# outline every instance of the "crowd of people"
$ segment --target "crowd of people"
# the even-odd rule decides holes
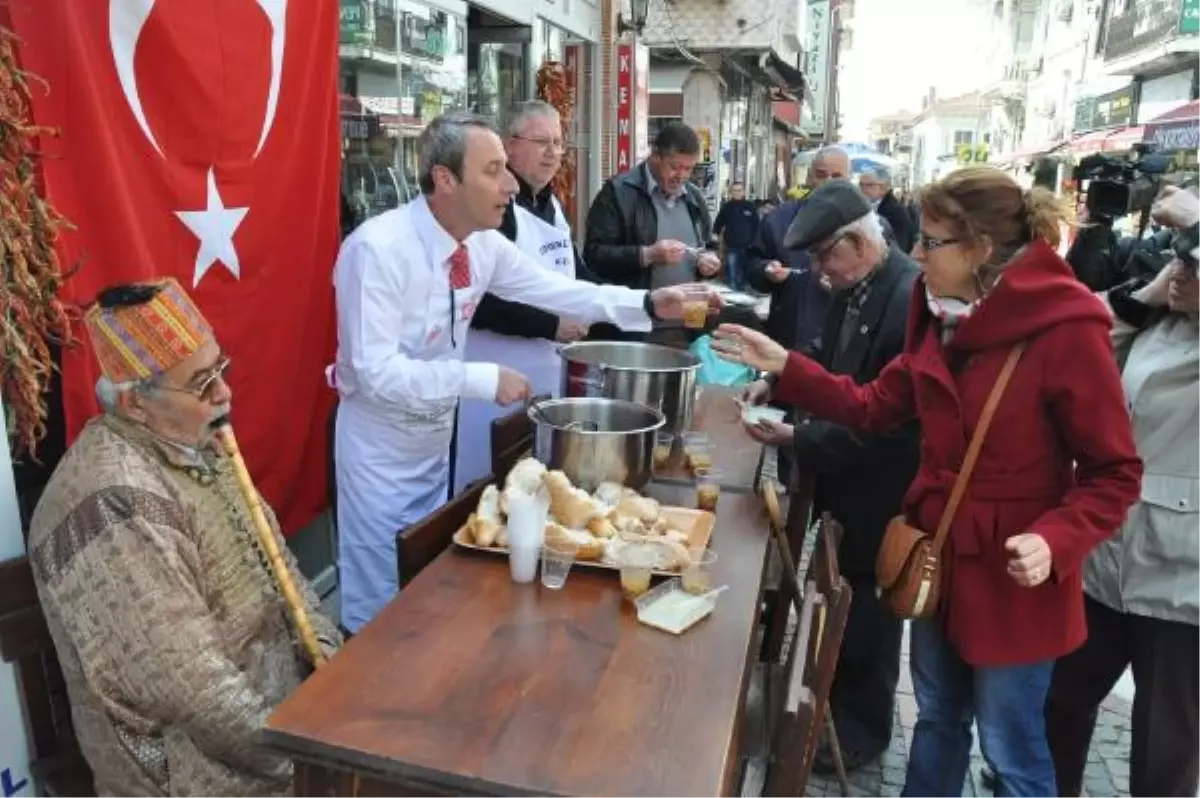
[[[830,703],[848,768],[862,768],[890,742],[904,624],[877,593],[876,563],[897,522],[928,533],[945,525],[939,613],[911,621],[911,664],[919,715],[910,753],[905,795],[959,795],[976,726],[1000,795],[1079,795],[1096,708],[1128,665],[1136,678],[1131,764],[1133,794],[1193,795],[1197,787],[1200,500],[1196,194],[1165,190],[1154,214],[1172,233],[1173,257],[1160,272],[1093,294],[1056,252],[1062,212],[1053,197],[989,168],[965,168],[922,190],[917,214],[896,197],[885,170],[852,175],[847,153],[831,146],[812,159],[805,196],[760,208],[738,183],[714,219],[689,178],[701,150],[696,133],[680,123],[662,127],[646,160],[606,181],[590,208],[581,250],[550,187],[566,147],[556,110],[532,101],[513,108],[500,131],[473,114],[449,113],[431,122],[419,139],[421,197],[349,231],[333,269],[339,352],[326,377],[339,398],[334,433],[341,623],[326,619],[290,556],[284,561],[329,656],[398,594],[395,534],[430,514],[488,467],[488,422],[503,408],[560,388],[555,345],[590,338],[620,338],[687,347],[696,335],[680,323],[684,298],[702,294],[720,312],[714,277],[770,296],[770,314],[763,326],[722,325],[713,348],[763,375],[744,390],[748,402],[775,402],[788,411],[785,421],[748,424],[746,434],[787,454],[792,479],[813,478],[815,509],[831,512],[846,530],[838,554],[854,596]],[[35,513],[28,545],[37,587],[61,661],[82,747],[102,794],[286,794],[290,765],[255,744],[266,716],[307,674],[273,569],[251,533],[253,514],[214,435],[234,399],[223,377],[229,359],[184,288],[168,280],[110,288],[87,314],[87,328],[105,376],[96,388],[104,408],[61,461]],[[960,505],[946,510],[979,426],[988,428]],[[832,770],[832,753],[822,747],[815,768]],[[1011,380],[1000,394],[996,377],[1011,367]]]

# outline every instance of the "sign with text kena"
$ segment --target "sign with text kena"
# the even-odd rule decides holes
[[[626,43],[618,46],[617,57],[616,148],[616,171],[620,173],[631,169],[634,147],[632,95],[634,67],[634,45]]]

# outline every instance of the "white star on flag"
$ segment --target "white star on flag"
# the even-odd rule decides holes
[[[240,279],[240,261],[232,239],[248,211],[248,207],[226,208],[217,189],[214,171],[210,167],[207,177],[207,188],[206,209],[201,211],[175,211],[180,220],[199,240],[200,244],[195,263],[193,282],[194,289],[207,272],[217,261],[221,262],[236,279]]]

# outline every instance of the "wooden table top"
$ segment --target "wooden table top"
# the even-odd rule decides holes
[[[639,624],[630,604],[622,601],[618,573],[575,567],[562,591],[512,583],[505,558],[451,548],[426,569],[323,669],[311,676],[268,720],[267,743],[297,759],[336,768],[437,785],[460,793],[608,795],[719,795],[736,791],[738,732],[750,670],[769,535],[759,497],[732,493],[720,498],[712,547],[718,554],[714,581],[730,585],[712,615],[679,638]],[[692,492],[677,486],[651,485],[646,493],[666,503],[687,506]]]
[[[701,387],[693,412],[692,431],[706,433],[713,448],[714,468],[721,472],[721,486],[725,491],[753,492],[755,476],[763,447],[746,434],[741,419],[741,411],[734,399],[741,394],[743,388],[706,385]],[[653,480],[657,483],[692,486],[694,480],[684,461],[681,442],[676,440],[672,459],[668,467],[655,469]]]

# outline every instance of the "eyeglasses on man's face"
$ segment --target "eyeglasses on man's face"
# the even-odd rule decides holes
[[[189,384],[181,387],[166,385],[157,386],[163,390],[195,396],[205,401],[211,401],[213,392],[218,380],[223,380],[231,364],[231,359],[227,356],[221,356],[211,368],[195,374]]]

